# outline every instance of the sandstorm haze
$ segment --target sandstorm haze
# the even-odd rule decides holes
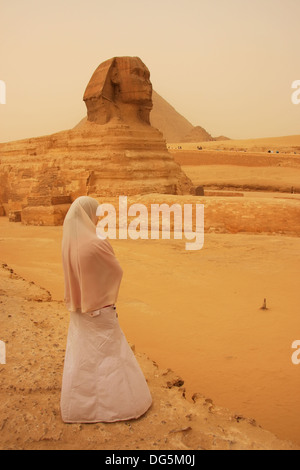
[[[1,52],[0,80],[7,85],[7,104],[0,106],[0,337],[6,346],[6,364],[0,367],[0,449],[196,449],[291,449],[300,446],[299,365],[291,358],[300,330],[299,268],[300,264],[300,105],[292,104],[292,83],[300,79],[297,63],[299,38],[299,1],[257,0],[116,1],[83,0],[42,1],[0,0]],[[117,239],[110,240],[124,272],[118,303],[119,321],[142,367],[153,396],[153,407],[143,419],[128,424],[65,426],[61,420],[59,404],[69,316],[64,300],[64,276],[61,257],[62,223],[74,199],[86,194],[102,203],[112,204],[120,216],[119,195],[128,196],[128,207],[138,202],[150,212],[151,205],[205,205],[204,249],[188,251],[183,240],[174,235],[169,239]],[[149,91],[148,68],[151,72],[153,108],[149,119]]]
[[[296,0],[270,0],[238,1],[208,0],[138,1],[66,0],[62,1],[13,0],[6,2],[2,0],[0,4],[1,20],[1,58],[0,79],[5,81],[7,86],[7,104],[0,107],[0,142],[47,134],[73,127],[85,116],[86,110],[82,98],[86,84],[96,67],[105,60],[114,56],[139,56],[150,70],[153,88],[195,126],[202,126],[215,136],[224,135],[237,139],[241,139],[299,134],[300,107],[291,103],[292,83],[300,77],[298,58],[300,3]]]

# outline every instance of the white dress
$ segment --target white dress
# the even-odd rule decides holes
[[[71,312],[63,376],[61,399],[61,410],[62,418],[65,423],[80,423],[113,422],[138,418],[150,408],[152,400],[148,385],[137,361],[120,327],[115,305],[89,314],[78,312]]]

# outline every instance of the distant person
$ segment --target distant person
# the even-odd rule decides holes
[[[63,229],[62,253],[65,282],[65,303],[70,312],[70,321],[64,367],[61,398],[61,410],[62,418],[65,423],[81,423],[112,422],[137,418],[144,414],[151,407],[152,400],[148,386],[137,361],[119,325],[115,303],[117,299],[123,272],[108,240],[98,238],[96,231],[98,201],[92,198],[83,196],[74,201],[65,219]]]

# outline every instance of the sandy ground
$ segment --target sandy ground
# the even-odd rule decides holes
[[[184,378],[188,398],[197,391],[211,398],[220,406],[230,408],[233,412],[254,418],[260,425],[274,433],[281,439],[288,439],[300,444],[300,431],[299,427],[300,407],[298,396],[300,381],[299,368],[291,363],[292,342],[300,336],[299,295],[300,238],[293,237],[240,234],[230,235],[206,234],[204,248],[197,252],[187,252],[182,241],[167,240],[149,241],[117,240],[112,243],[125,273],[118,304],[121,325],[129,341],[159,364],[162,369],[171,368]],[[33,281],[51,292],[54,300],[63,301],[63,276],[60,258],[62,227],[32,227],[9,223],[7,218],[0,218],[0,245],[1,261],[6,263],[27,280]],[[265,297],[269,310],[260,310]],[[60,306],[61,315],[69,316],[67,312]],[[62,342],[65,331],[60,334]]]
[[[32,282],[28,282],[7,265],[0,264],[0,332],[5,336],[8,364],[0,366],[0,450],[9,450],[79,449],[88,450],[134,450],[138,449],[159,450],[239,450],[269,449],[295,450],[300,448],[288,442],[279,441],[274,435],[260,428],[255,421],[216,406],[211,399],[198,394],[194,396],[192,402],[186,400],[183,380],[170,369],[162,370],[144,354],[134,351],[147,380],[153,399],[153,404],[149,411],[140,419],[117,423],[79,424],[66,425],[61,420],[59,407],[61,384],[68,320],[63,303],[52,300],[49,292]]]
[[[246,149],[246,151],[230,151],[226,148],[217,152],[209,147],[200,151],[192,150],[186,150],[183,146],[182,150],[171,151],[176,161],[181,164],[185,172],[192,180],[195,185],[202,185],[207,188],[211,188],[260,191],[270,191],[291,193],[292,192],[300,194],[300,150],[298,155],[280,153],[275,155],[264,152],[253,152]]]
[[[298,194],[298,198],[300,198],[300,168],[285,168],[263,167],[258,170],[255,167],[251,168],[238,166],[214,165],[213,169],[210,165],[192,166],[185,165],[183,168],[185,172],[193,181],[197,185],[203,185],[210,188],[234,188],[238,190],[249,189],[249,190],[276,191],[281,191],[291,193],[292,187]]]
[[[267,152],[270,150],[276,153],[277,151],[290,154],[296,153],[300,155],[300,135],[293,135],[295,136],[271,137],[267,138],[251,139],[227,140],[227,141],[187,143],[169,143],[168,146],[173,149],[179,146],[187,150],[193,150],[200,146],[204,149],[215,150],[227,150],[234,151],[241,150],[253,153],[254,152]]]

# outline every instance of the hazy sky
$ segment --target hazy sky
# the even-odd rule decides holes
[[[0,0],[0,80],[5,81],[7,89],[6,104],[0,104],[0,142],[48,134],[73,127],[87,112],[82,98],[85,88],[93,72],[101,62],[114,56],[139,56],[149,68],[154,89],[193,124],[203,126],[213,135],[226,135],[233,138],[250,138],[300,134],[300,105],[291,104],[292,82],[300,79],[300,0],[59,0]]]

